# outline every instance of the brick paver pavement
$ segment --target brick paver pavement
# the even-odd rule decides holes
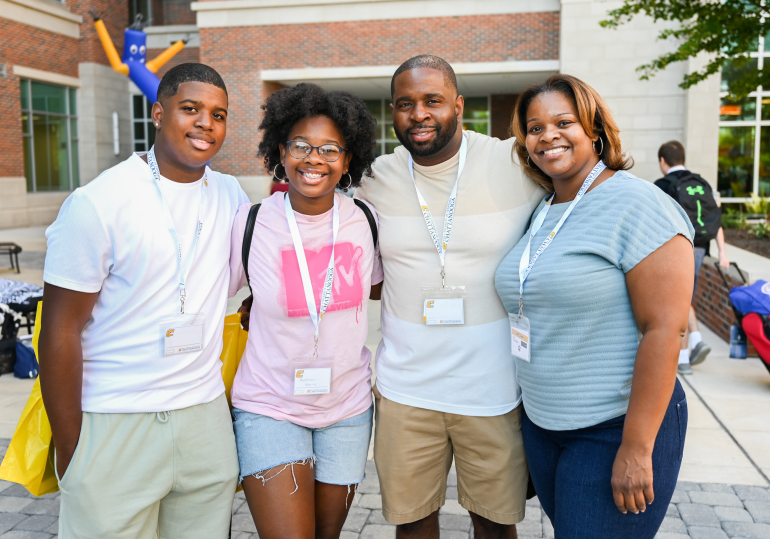
[[[665,519],[656,539],[770,539],[770,489],[750,486],[680,482]],[[50,539],[56,536],[58,527],[59,493],[34,498],[20,485],[0,481],[0,539]],[[395,527],[388,524],[382,516],[378,481],[373,461],[367,464],[367,478],[360,487],[356,505],[352,508],[343,529],[341,539],[389,539],[395,537]],[[472,539],[471,521],[466,511],[457,502],[456,476],[453,469],[449,477],[446,504],[440,513],[441,539]],[[535,499],[527,503],[526,518],[518,526],[519,539],[551,538],[555,535],[550,522]],[[259,539],[243,495],[239,492],[234,500],[233,511],[232,539]],[[9,441],[0,438],[0,456],[4,455]]]

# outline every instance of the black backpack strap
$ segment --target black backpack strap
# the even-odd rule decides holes
[[[369,224],[371,230],[374,246],[376,248],[378,240],[378,233],[377,224],[372,213],[367,204],[362,201],[358,199],[353,199],[354,203],[362,210]]]
[[[244,234],[242,248],[242,263],[249,287],[251,288],[248,271],[248,264],[251,245],[256,222],[257,217],[261,204],[255,204],[250,208],[247,219]]]

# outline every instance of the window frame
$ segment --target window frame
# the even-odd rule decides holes
[[[755,120],[725,120],[719,119],[718,128],[729,127],[754,127],[754,141],[751,194],[760,196],[759,187],[759,179],[761,158],[760,154],[762,131],[762,127],[770,127],[770,119],[762,120],[762,98],[770,98],[770,88],[766,90],[760,85],[756,90],[748,95],[747,99],[751,98],[755,99]],[[757,59],[757,70],[762,71],[766,62],[770,63],[770,50],[765,50],[765,37],[759,37],[757,51],[749,53],[748,57]],[[722,197],[722,203],[742,203],[751,201],[751,197]],[[725,91],[720,91],[720,101],[729,94]],[[770,191],[764,195],[770,197]],[[770,136],[770,129],[767,134]]]
[[[79,127],[77,136],[72,137],[72,121],[78,122],[78,114],[72,114],[71,105],[73,99],[77,102],[77,88],[48,82],[35,80],[39,84],[63,88],[66,90],[65,104],[66,108],[66,114],[44,111],[38,111],[33,108],[32,79],[20,78],[20,85],[25,84],[29,108],[25,108],[22,100],[21,105],[22,122],[24,114],[27,114],[27,132],[22,131],[22,139],[26,138],[30,140],[29,144],[31,184],[32,189],[26,192],[31,193],[70,192],[80,186],[79,131]],[[33,118],[35,114],[62,118],[66,119],[68,157],[68,175],[69,189],[56,191],[38,191],[37,186],[37,176],[36,172]],[[77,144],[78,154],[74,160],[73,142]],[[75,177],[74,161],[77,161],[77,183]]]
[[[380,101],[380,113],[382,120],[377,117],[377,128],[378,132],[376,142],[377,151],[380,152],[376,155],[387,155],[386,149],[389,144],[394,144],[401,145],[400,141],[396,138],[392,139],[386,138],[386,134],[393,125],[392,115],[390,113],[389,106],[391,103],[391,98],[382,98],[380,99],[366,99],[365,102]],[[486,124],[486,131],[481,133],[491,136],[491,94],[479,96],[467,96],[468,99],[473,98],[482,98],[486,99],[487,105],[487,118],[482,120],[476,119],[467,119],[463,117],[461,124],[470,124],[474,126],[478,124]]]
[[[137,152],[148,152],[151,147],[149,134],[154,125],[151,117],[153,104],[142,94],[131,94],[131,127],[132,153]],[[138,119],[135,114],[136,110],[135,104],[137,96],[142,99],[144,116]],[[144,139],[137,140],[135,137],[137,123],[144,123]],[[145,149],[141,150],[136,148],[138,143],[145,144]]]

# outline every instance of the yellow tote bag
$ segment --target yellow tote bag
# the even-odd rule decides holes
[[[51,428],[44,406],[38,377],[35,383],[0,468],[0,479],[21,484],[33,495],[38,496],[59,491],[54,464],[54,447]],[[249,335],[240,325],[240,312],[225,318],[222,353],[220,357],[223,363],[222,374],[226,389],[226,394],[229,404],[232,385]],[[33,336],[33,345],[37,355],[41,319],[42,301],[37,308],[36,321]]]
[[[44,407],[38,378],[35,382],[30,396],[24,409],[0,468],[0,479],[22,484],[32,495],[38,496],[59,491],[54,465],[54,448],[50,424]],[[39,302],[33,336],[33,345],[37,356],[42,306],[42,302]]]
[[[220,358],[223,364],[221,372],[226,389],[226,397],[231,408],[232,408],[231,397],[231,391],[234,379],[236,373],[247,342],[248,333],[241,328],[241,313],[226,316],[224,321],[223,348]]]

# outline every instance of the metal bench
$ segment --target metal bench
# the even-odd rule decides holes
[[[10,259],[11,269],[15,269],[16,273],[20,273],[20,268],[18,260],[18,254],[22,252],[22,248],[18,245],[14,243],[8,242],[0,242],[0,255],[8,254]],[[15,265],[14,262],[14,257],[15,259]]]

